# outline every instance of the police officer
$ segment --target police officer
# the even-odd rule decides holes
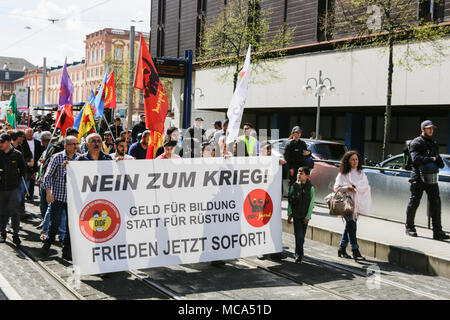
[[[443,240],[450,239],[442,230],[441,221],[441,202],[439,194],[438,179],[439,168],[443,168],[444,164],[442,159],[439,154],[438,144],[431,138],[436,127],[429,119],[421,123],[421,135],[412,140],[409,147],[413,168],[410,181],[411,185],[411,196],[407,208],[406,234],[410,236],[417,237],[417,233],[415,228],[414,221],[415,215],[421,199],[424,190],[427,194],[430,205],[429,208],[433,226],[433,239],[438,240]]]
[[[22,153],[11,146],[11,135],[4,133],[0,135],[0,243],[4,243],[6,239],[6,226],[8,219],[8,213],[10,214],[12,222],[13,232],[13,243],[17,246],[19,246],[21,242],[18,235],[20,224],[20,213],[21,213],[19,201],[20,197],[20,184],[26,169],[25,161],[22,155]]]
[[[306,160],[311,156],[311,152],[307,148],[306,143],[300,139],[302,132],[300,126],[295,126],[291,132],[292,139],[288,141],[285,148],[284,157],[288,164],[289,172],[290,185],[294,183],[297,179],[297,172],[300,167],[307,165]]]

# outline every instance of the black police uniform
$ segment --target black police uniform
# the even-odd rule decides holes
[[[290,184],[291,186],[297,179],[297,172],[300,167],[305,166],[305,161],[308,156],[303,156],[303,151],[309,151],[305,142],[300,139],[297,141],[294,139],[288,141],[285,147],[284,157],[287,163],[289,170],[294,168],[294,174],[291,176],[289,172]]]
[[[8,219],[8,212],[11,217],[13,230],[13,239],[15,243],[18,242],[18,236],[20,221],[20,191],[19,187],[21,182],[21,179],[25,173],[26,167],[25,161],[21,152],[12,147],[8,153],[0,152],[0,167],[1,171],[0,180],[0,233],[2,238],[6,238],[6,227]]]
[[[438,236],[443,234],[441,223],[441,202],[439,194],[438,182],[432,183],[425,183],[420,173],[437,174],[440,168],[444,168],[444,164],[442,159],[439,155],[439,149],[437,143],[425,135],[421,135],[413,140],[410,144],[410,151],[413,167],[410,180],[411,186],[411,196],[408,204],[406,213],[407,217],[406,226],[407,230],[415,232],[414,223],[415,215],[424,190],[427,194],[430,205],[430,215],[432,219],[433,231],[434,237]],[[434,156],[437,161],[432,161]]]

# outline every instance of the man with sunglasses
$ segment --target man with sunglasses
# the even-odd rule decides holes
[[[79,155],[77,152],[79,144],[77,138],[73,136],[67,136],[64,140],[64,144],[65,150],[61,152],[57,153],[52,156],[49,165],[41,182],[42,188],[46,189],[46,198],[50,206],[49,212],[46,214],[50,214],[50,226],[49,233],[40,252],[44,258],[49,255],[50,248],[54,241],[60,225],[63,210],[67,211],[66,166],[68,162],[76,159]],[[62,259],[71,260],[71,252],[69,231],[66,214],[66,230],[62,250]]]

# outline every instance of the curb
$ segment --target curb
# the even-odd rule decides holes
[[[409,270],[423,273],[428,275],[445,277],[450,279],[450,261],[407,248],[395,246],[358,237],[359,249],[362,255],[368,256],[374,258],[387,262],[393,265],[403,267]],[[312,226],[308,226],[305,238],[332,246],[338,248],[342,234],[322,228]],[[287,219],[282,219],[282,231],[293,235],[293,227],[287,223]]]
[[[8,299],[9,300],[23,300],[23,299],[18,293],[3,276],[3,275],[0,274],[0,289],[3,293]]]

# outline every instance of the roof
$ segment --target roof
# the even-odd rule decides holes
[[[4,82],[9,81],[7,82],[12,82],[25,76],[25,72],[21,71],[6,71],[2,69],[0,69],[0,81]],[[7,80],[7,72],[9,76]]]
[[[22,58],[8,57],[4,57],[0,56],[0,67],[3,71],[3,67],[7,62],[8,69],[11,71],[23,71],[23,67],[25,67],[29,70],[33,70],[38,68],[26,60]]]

